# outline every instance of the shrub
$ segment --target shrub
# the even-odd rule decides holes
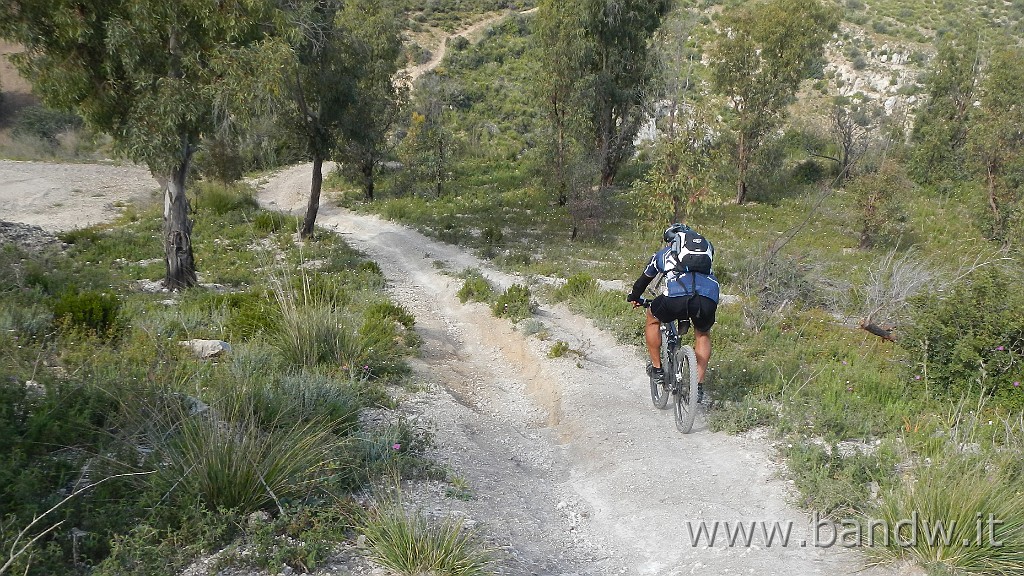
[[[121,304],[119,298],[112,294],[89,290],[80,292],[72,291],[65,292],[54,302],[53,309],[55,319],[68,325],[94,331],[98,334],[107,334],[114,326],[120,310]]]
[[[997,403],[1014,411],[1024,410],[1024,391],[1019,383],[1024,381],[1024,292],[1019,289],[1020,272],[990,266],[978,269],[941,293],[932,292],[911,299],[910,324],[898,342],[910,352],[914,367],[914,383],[941,398],[975,397],[982,389]]]
[[[282,230],[290,231],[297,230],[299,226],[297,217],[283,214],[278,212],[268,211],[263,210],[256,214],[253,219],[253,226],[255,230],[265,234],[275,232]]]
[[[473,534],[464,528],[463,520],[449,517],[438,524],[432,524],[420,513],[406,511],[400,504],[390,503],[370,509],[361,527],[376,560],[385,566],[405,575],[430,574],[449,576],[481,576],[489,573],[487,568],[490,561],[488,555],[479,549],[474,540]]]
[[[251,190],[238,186],[229,187],[220,185],[200,185],[195,204],[197,209],[206,209],[218,215],[223,215],[236,210],[257,209],[259,206]]]
[[[907,218],[904,206],[905,200],[911,192],[912,184],[898,165],[889,162],[879,172],[861,176],[853,180],[849,186],[849,190],[856,200],[858,209],[858,222],[860,229],[860,248],[866,248],[882,243],[897,243],[904,231]]]
[[[565,284],[554,291],[553,298],[556,301],[564,301],[582,297],[597,290],[598,286],[597,281],[591,276],[584,272],[580,272],[568,278]]]
[[[476,302],[487,301],[492,297],[493,291],[489,281],[477,270],[468,270],[465,275],[465,280],[462,286],[457,293],[460,302],[465,303],[468,301],[472,301]]]
[[[341,442],[331,434],[332,424],[321,420],[295,423],[288,427],[275,428],[265,431],[252,422],[244,419],[228,423],[204,416],[185,417],[179,423],[167,422],[163,428],[174,433],[168,437],[162,434],[151,438],[165,464],[158,471],[168,487],[175,486],[184,498],[198,497],[209,510],[221,508],[250,512],[287,499],[302,498],[313,492],[326,477],[328,466],[340,452]]]
[[[567,342],[561,340],[557,340],[550,348],[547,355],[550,358],[558,358],[564,356],[568,353],[572,351]]]
[[[27,136],[40,139],[53,146],[58,145],[57,136],[64,132],[82,127],[83,123],[81,118],[74,114],[50,109],[40,106],[29,106],[19,111],[12,128],[12,134],[19,136]]]
[[[813,159],[808,159],[798,164],[793,170],[792,177],[795,182],[801,184],[812,184],[822,179],[825,174],[825,169],[820,163]]]
[[[533,307],[531,300],[531,294],[529,290],[526,286],[519,284],[513,284],[500,295],[492,306],[492,310],[496,316],[508,318],[514,322],[528,318],[532,315]]]

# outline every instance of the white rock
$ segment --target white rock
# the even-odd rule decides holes
[[[219,340],[190,339],[190,340],[178,342],[183,346],[188,347],[198,358],[207,359],[231,352],[231,347],[229,343]]]

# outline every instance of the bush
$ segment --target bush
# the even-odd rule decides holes
[[[195,203],[196,209],[204,209],[218,215],[223,215],[233,211],[260,208],[251,190],[238,186],[227,187],[220,185],[201,185]]]
[[[867,551],[887,559],[910,558],[938,573],[949,574],[1024,574],[1024,492],[1020,478],[1009,477],[1002,468],[988,465],[968,455],[944,456],[930,465],[921,465],[907,481],[895,487],[867,517],[867,521],[878,519],[891,530],[889,536],[874,532]],[[928,533],[934,534],[940,522],[944,526],[946,538],[927,538]],[[899,522],[912,523],[894,536],[891,531]],[[999,524],[989,524],[993,520]]]
[[[556,302],[576,299],[596,291],[598,287],[597,281],[591,276],[584,272],[580,272],[568,278],[565,284],[554,291],[553,298]]]
[[[282,230],[290,231],[297,230],[299,226],[297,217],[283,214],[278,212],[266,211],[260,211],[253,219],[253,225],[254,229],[265,234],[275,232]]]
[[[941,398],[958,399],[962,396],[975,397],[983,390],[997,403],[1015,412],[1024,409],[1024,391],[1020,384],[1024,379],[1024,292],[1019,289],[1020,271],[990,266],[979,269],[942,293],[933,292],[911,299],[911,322],[898,342],[910,352],[914,368],[914,383]]]
[[[465,303],[468,301],[480,302],[487,301],[492,297],[493,291],[489,281],[477,270],[468,270],[465,275],[465,280],[462,286],[457,293],[460,302]]]
[[[114,328],[121,306],[120,298],[112,294],[89,290],[80,292],[72,291],[65,292],[53,303],[54,319],[67,325],[93,331],[101,335],[107,334]]]
[[[531,301],[531,294],[529,290],[526,286],[519,284],[513,284],[500,295],[491,308],[496,316],[508,318],[514,322],[518,322],[531,316],[533,309],[533,305]]]
[[[209,510],[230,509],[246,513],[289,499],[301,498],[313,493],[326,478],[330,464],[336,460],[342,444],[331,432],[332,424],[321,420],[291,423],[286,427],[263,430],[245,418],[230,424],[203,416],[191,416],[177,422],[164,422],[165,433],[150,437],[163,464],[159,473],[168,487],[176,486],[177,496],[187,500],[197,496]]]
[[[860,176],[852,181],[848,188],[856,200],[858,208],[858,222],[860,229],[860,248],[866,248],[881,244],[896,244],[905,230],[907,217],[904,206],[906,198],[911,194],[912,184],[898,165],[889,162],[879,172]]]
[[[50,109],[40,106],[29,106],[20,111],[12,127],[12,134],[19,136],[27,136],[40,139],[53,146],[58,145],[57,136],[66,131],[81,128],[83,124],[82,119],[74,114]]]
[[[822,179],[825,174],[825,169],[820,163],[813,159],[808,159],[798,164],[793,170],[792,177],[794,181],[799,184],[812,184]]]

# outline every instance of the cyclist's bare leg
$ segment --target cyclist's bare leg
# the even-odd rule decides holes
[[[656,369],[661,367],[660,349],[661,347],[661,339],[660,322],[651,312],[648,308],[646,312],[645,339],[649,355],[652,364]]]
[[[698,382],[704,383],[705,379],[705,374],[709,361],[711,353],[711,340],[709,332],[704,332],[694,329],[695,338],[694,345],[694,350],[697,363],[697,370]]]

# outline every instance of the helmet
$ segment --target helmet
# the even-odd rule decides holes
[[[679,234],[690,230],[689,226],[679,223],[675,223],[665,230],[663,236],[664,243],[672,243]]]

